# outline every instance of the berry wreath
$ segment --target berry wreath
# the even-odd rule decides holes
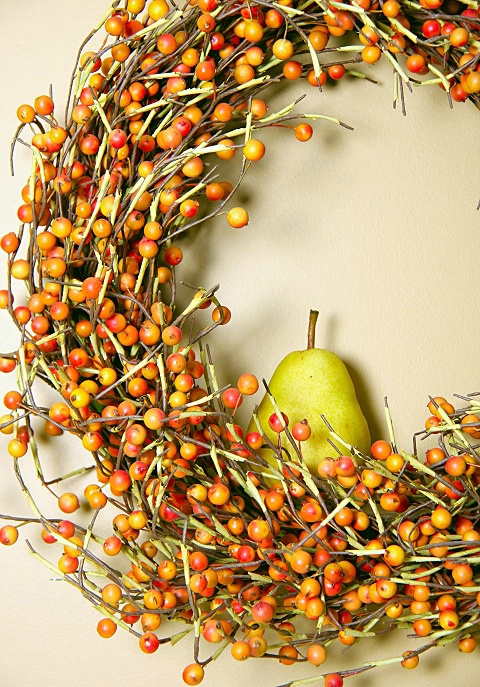
[[[16,370],[18,391],[7,377],[3,429],[14,469],[9,469],[35,511],[31,517],[11,498],[1,543],[11,543],[29,527],[28,546],[53,574],[78,588],[100,613],[97,632],[109,638],[119,626],[135,637],[144,653],[153,653],[166,638],[186,636],[192,656],[182,678],[191,685],[235,662],[216,655],[225,650],[237,659],[264,657],[261,665],[296,664],[274,679],[285,684],[317,681],[333,687],[378,663],[371,676],[429,661],[425,647],[452,643],[468,654],[476,647],[479,572],[476,545],[478,516],[475,396],[430,402],[426,429],[399,459],[392,426],[381,427],[365,384],[369,362],[351,357],[350,346],[388,348],[386,379],[394,385],[400,365],[409,366],[397,341],[411,276],[425,269],[417,235],[420,198],[442,199],[457,233],[458,217],[473,215],[475,190],[465,192],[475,157],[464,147],[471,107],[457,101],[476,101],[476,5],[389,3],[370,5],[200,3],[183,13],[157,0],[147,4],[130,0],[105,14],[90,45],[80,50],[80,85],[74,82],[67,119],[46,95],[19,109],[14,161],[26,180],[18,213],[21,233],[7,231],[2,239],[9,279],[1,299],[18,327],[2,360],[3,371]],[[285,318],[298,332],[313,297],[329,312],[352,304],[352,287],[367,280],[373,271],[387,293],[375,292],[376,312],[349,314],[352,330],[333,342],[334,322],[324,323],[325,338],[347,357],[374,436],[389,439],[354,456],[353,475],[307,473],[298,441],[276,454],[283,466],[263,462],[239,404],[252,391],[241,384],[225,389],[247,366],[262,377],[277,363],[278,325]],[[463,261],[443,263],[441,281],[433,268],[424,284],[420,333],[432,316],[436,343],[419,336],[437,372],[472,354],[451,345],[453,326],[470,315],[458,309],[469,297],[453,289],[470,271]],[[380,102],[385,92],[362,79],[385,78],[384,62],[392,72],[397,111],[409,104],[406,121],[398,111],[378,120],[389,128],[374,155],[357,139],[379,139],[371,116],[360,126],[342,91],[347,88],[364,101]],[[448,220],[435,215],[445,230],[430,238],[428,255],[455,254]],[[429,138],[451,143],[437,150],[408,140],[413,118],[428,120]],[[76,434],[85,447],[65,458],[45,444],[45,437]],[[271,193],[289,187],[289,195],[266,212],[256,204],[267,188],[268,160],[276,172]],[[244,279],[245,240],[248,235],[254,265],[282,264],[253,279]],[[385,208],[391,207],[393,186],[400,187],[398,232],[414,231],[400,242]],[[407,629],[415,639],[390,632],[388,660],[378,658],[384,647],[366,640],[396,627]],[[338,151],[351,155],[354,181],[339,164],[324,182],[322,175]],[[237,311],[253,342],[251,359],[238,351]],[[455,164],[455,174],[420,174],[422,154],[439,165]],[[315,247],[320,288],[316,291],[299,273],[314,274],[315,266],[305,258],[305,245]],[[371,244],[351,250],[354,231],[358,242],[360,214],[371,227]],[[303,247],[294,268],[285,268],[295,252],[277,253],[287,235]],[[360,338],[352,329],[365,318],[367,332],[382,317],[382,336]],[[313,127],[321,140],[305,176],[305,157]],[[395,249],[365,269],[382,238]],[[343,196],[355,181],[359,185],[362,211]],[[357,129],[322,121],[325,106]],[[244,230],[249,216],[265,215],[265,228]],[[432,103],[455,124],[431,121]],[[408,89],[428,82],[433,86],[410,98]],[[412,425],[426,422],[413,402]],[[51,390],[38,392],[33,377],[45,380]],[[291,109],[288,104],[308,89],[308,98]],[[78,621],[72,622],[71,642],[77,643]],[[417,393],[416,375],[404,395]],[[238,279],[250,299],[238,298]],[[269,353],[260,360],[257,338]],[[440,327],[447,303],[451,320]],[[306,503],[320,507],[311,519]],[[394,509],[385,496],[401,499]],[[224,244],[225,220],[232,228]],[[300,346],[297,332],[288,348]],[[347,453],[340,437],[330,438]],[[182,680],[176,666],[171,681]]]

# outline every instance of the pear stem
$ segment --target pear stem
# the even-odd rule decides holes
[[[311,309],[309,319],[308,332],[307,349],[311,349],[315,347],[315,333],[316,325],[319,313],[317,310]]]

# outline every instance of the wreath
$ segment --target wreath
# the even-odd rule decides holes
[[[347,126],[329,115],[298,113],[298,101],[272,113],[265,100],[272,83],[301,79],[320,90],[345,77],[370,78],[358,67],[388,60],[393,70],[394,102],[405,110],[404,89],[428,85],[442,88],[450,101],[480,103],[480,13],[475,2],[430,0],[255,2],[200,0],[181,8],[162,0],[114,2],[80,48],[62,125],[51,93],[19,107],[12,152],[20,145],[30,148],[33,168],[21,192],[18,232],[5,233],[0,244],[7,257],[7,285],[0,293],[0,304],[19,328],[19,348],[0,357],[0,371],[16,373],[16,387],[4,396],[5,413],[0,424],[20,489],[34,512],[31,518],[3,514],[0,543],[15,544],[21,527],[30,525],[55,554],[46,558],[29,539],[28,549],[58,577],[78,589],[99,613],[98,634],[109,639],[120,627],[134,636],[145,654],[189,636],[194,654],[182,673],[185,684],[200,684],[209,664],[227,650],[235,659],[268,658],[286,665],[308,662],[320,669],[313,678],[293,679],[286,686],[323,681],[325,687],[340,687],[347,678],[392,662],[415,669],[425,651],[455,642],[463,653],[474,652],[480,632],[480,586],[479,403],[475,394],[465,396],[459,409],[442,397],[429,398],[426,428],[416,435],[412,453],[399,449],[387,405],[389,437],[372,443],[358,407],[348,406],[361,428],[353,436],[346,425],[331,423],[323,405],[284,412],[296,385],[287,374],[287,387],[270,382],[248,428],[236,424],[236,409],[263,385],[249,372],[225,388],[217,380],[208,334],[231,320],[217,285],[202,288],[190,285],[181,245],[183,234],[221,214],[234,229],[248,225],[248,209],[231,203],[250,166],[264,157],[263,129],[282,127],[308,142],[319,119]],[[409,629],[419,642],[392,659],[370,660],[354,669],[322,672],[331,644],[351,645],[399,628]],[[72,473],[47,480],[35,437],[38,426],[51,438],[68,432],[83,443],[85,462]],[[56,517],[40,508],[22,473],[26,454],[32,459],[40,482],[57,502]],[[344,378],[328,393],[330,413],[343,404],[349,380]],[[38,403],[36,379],[52,387],[56,400],[47,408]],[[223,161],[242,159],[236,180],[225,182]],[[420,440],[434,434],[439,444],[421,455]],[[89,505],[89,522],[73,521],[81,503]],[[82,496],[66,489],[81,477],[87,481]],[[311,311],[308,349],[314,350],[315,311]],[[25,304],[14,304],[14,283],[23,290]],[[202,329],[198,312],[209,309],[212,321]],[[314,428],[309,414],[321,417],[322,429]],[[87,43],[101,39],[94,51]]]

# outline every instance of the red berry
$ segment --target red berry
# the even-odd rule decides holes
[[[269,416],[268,422],[269,426],[273,431],[277,433],[281,433],[289,423],[289,419],[287,415],[282,412],[280,417],[275,413]],[[281,418],[281,417],[283,418],[283,423]]]
[[[149,654],[154,653],[158,649],[160,642],[157,636],[152,632],[147,632],[140,638],[139,643],[140,647],[142,651]]]
[[[123,129],[113,129],[109,136],[109,144],[115,149],[120,149],[126,144],[127,140],[127,135]]]
[[[292,428],[292,434],[294,438],[298,441],[304,441],[308,439],[311,435],[311,429],[306,419],[296,423]]]
[[[235,409],[239,407],[243,401],[243,397],[239,390],[234,387],[225,390],[222,395],[222,400],[225,406],[230,409]]]

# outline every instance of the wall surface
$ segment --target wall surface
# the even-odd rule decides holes
[[[478,202],[480,191],[478,113],[471,104],[450,106],[440,88],[419,89],[406,95],[407,117],[392,108],[392,74],[385,64],[373,69],[378,85],[352,78],[318,92],[309,87],[297,111],[330,113],[355,128],[353,132],[327,122],[317,122],[311,142],[300,144],[289,130],[266,131],[267,156],[251,169],[239,193],[240,203],[247,205],[251,218],[248,227],[234,231],[221,217],[185,240],[184,279],[208,287],[220,282],[220,296],[233,313],[230,325],[215,330],[210,341],[221,384],[234,382],[244,370],[268,379],[285,353],[305,346],[308,311],[312,306],[320,311],[317,344],[335,350],[348,364],[375,438],[386,436],[382,401],[387,395],[401,447],[411,449],[411,435],[425,424],[427,395],[465,394],[479,390],[477,357],[480,334],[477,279],[480,250]],[[0,614],[3,628],[0,646],[0,684],[4,687],[56,687],[100,684],[104,687],[139,684],[181,685],[181,667],[191,660],[189,640],[146,657],[136,648],[136,641],[121,631],[108,643],[96,635],[97,614],[77,591],[53,580],[53,574],[26,552],[25,536],[38,546],[38,530],[24,528],[17,546],[0,549]],[[2,83],[0,142],[0,235],[17,228],[16,208],[30,164],[27,151],[17,148],[15,179],[9,175],[9,143],[17,124],[16,107],[53,87],[59,113],[65,100],[69,77],[78,45],[107,8],[103,0],[18,0],[0,3]],[[463,656],[453,647],[422,659],[423,669],[408,673],[396,666],[352,680],[352,687],[374,687],[405,682],[431,687],[460,674],[466,684],[478,684],[479,654]],[[204,685],[229,684],[244,687],[260,681],[264,687],[273,687],[298,677],[315,675],[313,667],[289,668],[265,661],[236,665],[226,654],[208,671]],[[372,658],[395,655],[417,643],[412,639],[389,639],[366,646],[364,642],[328,663],[327,667],[354,665]],[[28,506],[21,496],[2,440],[0,513],[29,514]],[[83,461],[80,447],[65,441],[50,451],[46,470],[67,472]],[[304,84],[296,82],[288,89],[276,90],[269,101],[272,111],[302,95]],[[0,348],[7,352],[16,348],[16,331],[2,314]],[[35,489],[34,471],[25,464],[25,474],[39,500],[55,518],[53,503]],[[11,377],[0,377],[1,395],[15,384]],[[0,282],[6,277],[2,258]]]

